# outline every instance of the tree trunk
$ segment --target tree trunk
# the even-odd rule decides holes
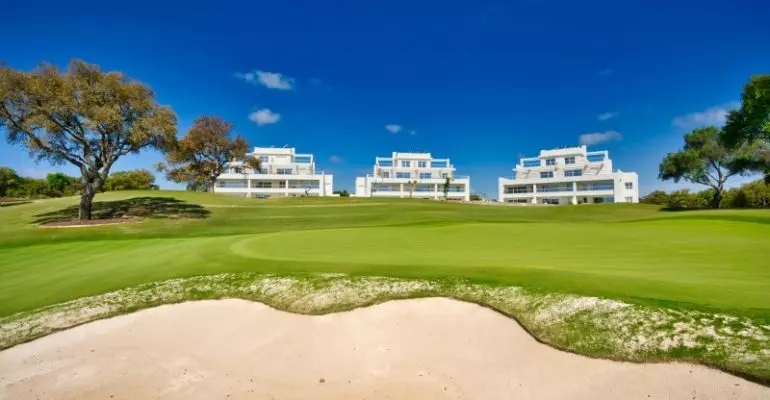
[[[716,188],[714,194],[712,198],[711,207],[715,209],[719,208],[721,203],[723,187],[718,187],[720,188]]]
[[[91,219],[92,207],[93,199],[95,195],[95,189],[93,183],[88,182],[83,185],[79,207],[79,213],[78,218],[82,221]]]

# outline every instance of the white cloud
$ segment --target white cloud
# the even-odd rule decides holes
[[[579,140],[581,145],[593,145],[613,141],[621,140],[622,136],[619,132],[612,130],[611,131],[588,133],[580,135]]]
[[[605,121],[616,117],[620,115],[619,114],[618,112],[606,112],[598,115],[597,118],[600,121]]]
[[[740,107],[740,103],[736,101],[734,101],[721,105],[713,106],[701,112],[696,112],[677,117],[673,119],[672,124],[677,127],[685,129],[694,129],[712,125],[719,126],[724,125],[727,114],[730,110]]]
[[[608,76],[612,74],[613,72],[613,70],[609,68],[606,68],[599,71],[598,70],[598,75],[601,76]]]
[[[239,73],[234,74],[236,77],[243,80],[248,83],[255,84],[260,84],[270,89],[287,90],[293,89],[294,82],[295,80],[280,73],[275,73],[258,70],[253,72]]]
[[[256,71],[259,83],[268,88],[272,89],[287,90],[291,90],[293,87],[294,79],[289,77],[284,76],[280,73],[276,73],[260,71]]]
[[[415,135],[417,132],[418,131],[412,130],[408,133],[411,135]]]
[[[249,120],[256,123],[260,126],[272,124],[276,123],[280,120],[281,116],[280,114],[273,112],[269,108],[265,108],[252,112],[249,116]]]
[[[340,156],[336,155],[332,155],[329,159],[330,162],[335,164],[339,164],[343,162],[343,160]]]
[[[386,130],[393,134],[397,133],[403,130],[403,128],[401,125],[393,124],[388,124],[390,125],[386,125],[385,128]]]

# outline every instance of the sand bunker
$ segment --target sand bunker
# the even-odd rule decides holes
[[[709,368],[685,364],[634,364],[592,359],[562,352],[536,342],[514,321],[481,306],[445,299],[434,298],[391,302],[349,312],[320,316],[303,316],[278,311],[261,304],[240,300],[202,301],[160,307],[101,321],[93,322],[0,352],[0,399],[118,399],[139,398],[184,399],[626,399],[769,399],[770,389]]]

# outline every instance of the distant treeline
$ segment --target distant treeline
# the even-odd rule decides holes
[[[748,183],[736,188],[725,190],[719,204],[719,208],[770,208],[770,184],[766,184],[763,179]],[[673,209],[689,209],[706,208],[710,207],[714,194],[714,188],[696,192],[691,192],[688,188],[667,193],[663,191],[654,191],[643,197],[640,201],[643,203],[661,205]]]
[[[8,167],[0,167],[0,198],[12,198],[35,199],[79,195],[82,189],[81,179],[61,173],[50,173],[43,179],[20,176],[16,171]],[[153,189],[159,189],[155,183],[155,177],[153,173],[145,169],[136,169],[127,171],[118,171],[109,175],[103,187],[104,191]]]

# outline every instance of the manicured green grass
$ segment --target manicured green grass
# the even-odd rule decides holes
[[[272,272],[281,274],[329,272],[414,278],[468,278],[475,282],[521,286],[540,291],[571,293],[617,299],[640,304],[664,304],[668,306],[725,312],[770,320],[770,212],[764,210],[729,210],[668,213],[646,205],[605,205],[562,207],[498,207],[415,200],[312,198],[253,200],[198,193],[153,191],[108,193],[97,196],[97,202],[150,217],[139,223],[83,228],[40,228],[35,222],[63,215],[61,210],[76,204],[77,198],[46,200],[0,209],[0,316],[157,280],[225,272]]]

